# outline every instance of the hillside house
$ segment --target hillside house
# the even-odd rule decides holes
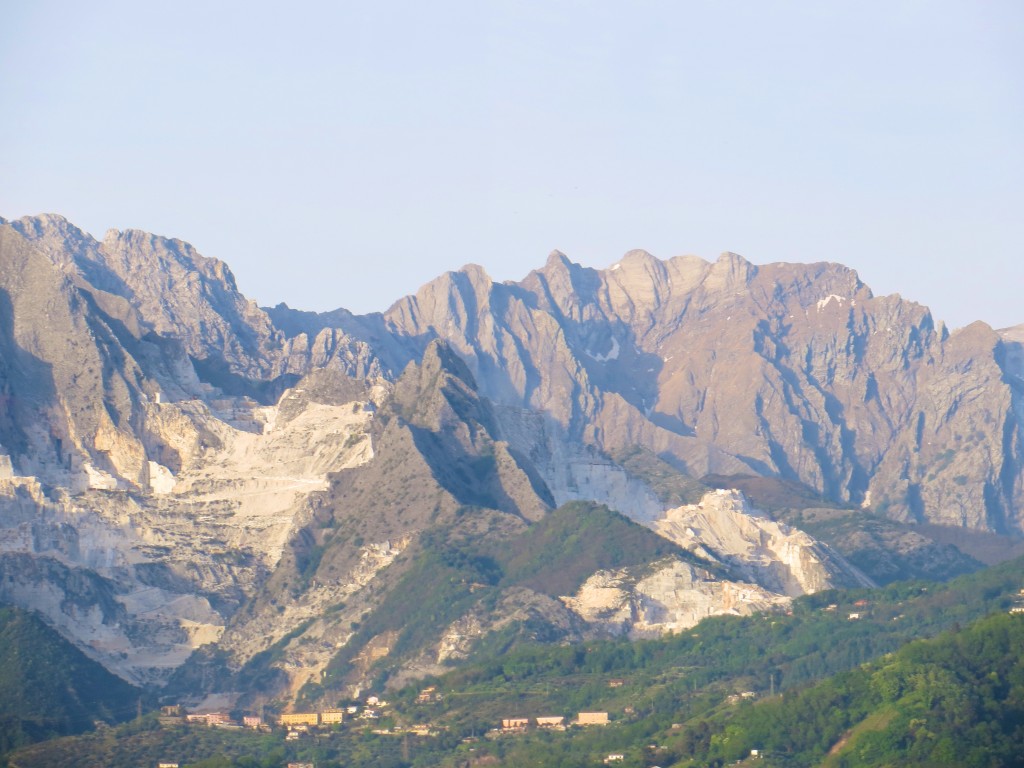
[[[561,716],[544,716],[535,718],[538,728],[557,729],[564,729],[564,722],[565,718]]]
[[[429,703],[435,701],[439,701],[442,699],[442,695],[437,690],[435,686],[430,686],[420,691],[415,702],[420,703]]]
[[[526,729],[529,723],[529,718],[506,718],[502,720],[502,731],[521,731]]]
[[[739,693],[730,695],[727,699],[727,702],[733,704],[740,702],[742,700],[751,700],[756,698],[757,694],[752,691],[745,691]]]
[[[579,712],[575,723],[582,726],[597,725],[607,725],[609,722],[609,716],[608,712]]]
[[[341,709],[328,709],[321,712],[320,720],[323,725],[341,724],[343,722],[345,712]]]

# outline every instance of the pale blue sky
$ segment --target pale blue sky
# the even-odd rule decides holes
[[[138,228],[181,238],[232,266],[243,291],[264,305],[283,301],[303,309],[379,310],[443,271],[476,261],[496,279],[521,279],[556,247],[587,266],[608,266],[629,248],[642,247],[662,258],[689,252],[711,259],[730,249],[755,262],[833,260],[855,267],[876,293],[896,292],[926,304],[953,327],[981,318],[998,327],[1024,321],[1024,65],[1024,2],[959,2],[511,2],[163,3],[10,1],[0,19],[0,77],[5,105],[0,123],[0,215],[10,218],[47,211],[60,213],[100,238],[108,227]]]

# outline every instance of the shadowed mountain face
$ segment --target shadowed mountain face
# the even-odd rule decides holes
[[[466,360],[486,395],[495,401],[536,409],[550,415],[571,438],[612,453],[639,445],[666,458],[693,477],[711,473],[752,473],[799,481],[833,500],[871,507],[895,519],[1019,533],[1021,497],[1020,360],[1010,353],[1020,345],[979,323],[950,334],[922,307],[896,296],[874,297],[853,271],[836,264],[776,264],[757,267],[730,253],[711,263],[689,256],[663,262],[636,250],[606,271],[584,269],[557,253],[520,283],[496,285],[476,266],[445,275],[392,307],[385,315],[390,328],[405,339],[443,338]]]
[[[92,657],[132,682],[165,684],[182,696],[217,690],[312,700],[387,679],[392,683],[448,669],[480,646],[678,631],[708,615],[782,609],[794,595],[836,586],[969,570],[979,565],[920,523],[1020,536],[1023,333],[976,324],[950,334],[924,308],[895,296],[874,297],[852,270],[833,264],[755,266],[731,253],[712,263],[691,256],[662,261],[636,250],[605,271],[582,268],[558,253],[520,282],[496,284],[478,266],[447,273],[379,315],[258,308],[238,292],[229,268],[182,242],[133,231],[108,233],[101,243],[56,215],[0,224],[0,566],[5,564],[0,599],[33,608]]]

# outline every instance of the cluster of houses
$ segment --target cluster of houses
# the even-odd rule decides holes
[[[566,724],[566,718],[561,716],[541,716],[534,718],[531,723],[531,718],[504,718],[501,722],[501,728],[495,729],[495,733],[508,734],[525,732],[532,725],[539,729],[552,730],[565,730],[567,726],[579,726],[606,725],[610,722],[608,712],[579,712],[575,720]]]
[[[212,712],[199,712],[185,713],[180,705],[161,706],[161,718],[174,721],[182,721],[189,724],[228,729],[237,729],[248,728],[269,731],[270,727],[260,716],[248,715],[243,717],[241,722],[234,720],[228,713],[216,711]]]
[[[443,698],[443,694],[439,692],[435,686],[430,686],[420,691],[415,702],[418,704],[423,704],[437,702],[441,701]]]
[[[281,714],[276,719],[276,724],[288,730],[286,738],[294,741],[312,728],[328,728],[344,723],[347,718],[363,720],[377,720],[381,715],[382,709],[389,704],[375,696],[366,698],[365,706],[354,705],[343,708],[326,709],[313,712],[301,712]],[[225,712],[184,712],[180,705],[161,706],[161,717],[168,720],[219,728],[234,729],[246,728],[270,732],[272,726],[259,715],[244,715],[240,723]]]
[[[868,616],[869,614],[867,610],[871,605],[869,601],[864,599],[860,599],[853,603],[853,607],[857,608],[862,610],[849,612],[847,618],[852,621],[859,620]],[[827,612],[836,612],[839,608],[838,604],[832,603],[820,610]]]
[[[1009,609],[1009,613],[1014,614],[1020,614],[1024,613],[1024,589],[1021,589],[1019,593],[1014,598],[1014,604]]]
[[[287,728],[286,740],[291,741],[298,740],[304,734],[309,733],[311,728],[328,727],[343,724],[346,712],[344,709],[329,709],[316,712],[292,713],[281,714],[278,718],[278,725]]]
[[[732,694],[727,697],[727,703],[732,704],[736,704],[744,700],[751,700],[756,698],[757,696],[756,692],[752,691],[743,691],[743,692]]]
[[[381,718],[384,709],[389,706],[388,702],[372,695],[366,698],[364,705],[352,705],[347,707],[304,712],[281,713],[273,721],[286,731],[285,741],[296,741],[318,728],[331,728],[347,722],[363,721],[370,723]],[[170,722],[231,729],[248,728],[270,732],[273,726],[261,716],[245,715],[239,723],[224,712],[184,712],[180,704],[161,707],[161,718]],[[439,730],[431,724],[416,724],[404,728],[378,729],[373,733],[392,735],[409,734],[419,736],[436,736]],[[443,696],[432,687],[420,693],[419,702],[440,701]]]

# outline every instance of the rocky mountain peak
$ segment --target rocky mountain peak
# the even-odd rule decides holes
[[[461,267],[456,271],[467,276],[472,284],[476,285],[489,287],[492,283],[492,279],[488,274],[483,266],[473,263],[467,263]]]
[[[50,213],[45,213],[34,216],[27,216],[11,222],[6,222],[29,240],[39,240],[47,236],[58,235],[69,235],[79,238],[86,236],[81,230],[60,214]]]
[[[712,264],[704,284],[706,291],[719,291],[743,289],[758,272],[758,267],[739,255],[731,252],[725,252]]]
[[[569,268],[573,264],[566,254],[557,249],[553,249],[549,254],[545,263],[544,270],[554,270],[560,268]]]
[[[96,277],[98,270],[95,252],[98,244],[91,236],[58,214],[43,214],[35,216],[26,217],[10,222],[9,226],[34,245],[37,250],[44,254],[56,265],[66,271],[78,271],[92,282],[92,278]]]
[[[191,243],[174,238],[168,238],[135,229],[118,230],[110,229],[105,234],[102,247],[109,255],[120,259],[124,265],[120,271],[127,271],[132,268],[127,262],[138,261],[141,254],[149,254],[151,263],[146,266],[158,268],[161,272],[174,273],[180,270],[187,273],[197,273],[214,281],[214,286],[221,285],[223,293],[236,293],[238,289],[233,273],[223,261],[201,255]]]
[[[630,319],[637,311],[648,315],[665,302],[672,291],[672,279],[665,264],[644,250],[635,249],[628,252],[616,263],[602,273],[607,285],[607,290],[612,310],[626,319]]]
[[[601,281],[599,272],[571,261],[561,251],[554,251],[549,257],[544,267],[539,270],[532,271],[519,285],[533,295],[540,307],[574,321],[580,321],[582,317],[583,307],[596,301]]]
[[[412,362],[402,378],[406,379],[410,377],[412,369],[418,372],[417,380],[421,382],[434,382],[453,379],[457,380],[469,390],[477,390],[477,384],[470,370],[464,360],[444,341],[436,339],[428,344],[418,365]]]
[[[480,400],[476,392],[476,382],[464,361],[443,341],[435,340],[428,345],[420,363],[411,362],[395,385],[394,399],[399,412],[409,422],[437,431],[443,429],[443,425],[458,422],[469,424],[471,428],[481,424],[490,430],[493,420],[489,410]]]

